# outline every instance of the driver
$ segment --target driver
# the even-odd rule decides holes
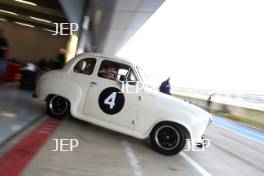
[[[99,76],[103,77],[107,79],[114,80],[116,80],[117,74],[117,72],[112,64],[111,66],[109,65],[104,65],[103,67],[99,72]]]

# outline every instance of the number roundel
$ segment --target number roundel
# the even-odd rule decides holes
[[[99,102],[98,102],[101,109],[104,112],[111,115],[115,114],[121,111],[124,105],[125,101],[125,99],[123,93],[118,89],[114,87],[110,87],[105,89],[100,93],[99,98]]]

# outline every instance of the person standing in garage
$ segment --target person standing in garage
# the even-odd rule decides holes
[[[65,54],[65,49],[61,48],[60,47],[59,52],[56,59],[55,60],[55,69],[62,69],[64,66],[66,61]]]
[[[5,70],[5,64],[6,66],[5,60],[7,56],[8,50],[8,44],[7,40],[4,36],[4,32],[6,32],[2,29],[0,29],[0,79]]]
[[[170,81],[169,83],[170,79],[170,76],[168,79],[162,82],[159,88],[160,92],[170,95],[171,95],[170,90]]]

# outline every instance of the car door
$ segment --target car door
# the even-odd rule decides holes
[[[77,112],[80,114],[84,113],[83,112],[83,107],[85,102],[85,98],[90,89],[90,84],[94,75],[94,72],[96,64],[96,58],[82,58],[75,63],[69,75],[69,79],[71,82],[75,82],[82,90],[83,95],[81,99],[79,100],[77,108]]]
[[[140,99],[140,92],[138,91],[135,83],[137,79],[133,71],[132,67],[126,64],[122,63],[115,62],[107,60],[103,60],[100,65],[99,69],[96,76],[94,76],[90,86],[91,86],[87,96],[84,108],[84,113],[90,117],[100,119],[103,123],[107,123],[114,128],[128,130],[133,130],[134,125],[134,121],[139,113],[141,100]],[[133,83],[120,83],[120,80],[125,80],[132,79]],[[122,91],[122,89],[125,89],[129,87],[128,91]],[[110,70],[105,69],[106,66],[113,67],[108,69]]]

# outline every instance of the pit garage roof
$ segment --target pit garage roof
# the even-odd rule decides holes
[[[78,23],[80,27],[79,36],[80,41],[84,44],[84,51],[101,52],[99,53],[115,54],[135,33],[149,18],[160,6],[165,0],[27,0],[30,2],[37,4],[37,6],[34,6],[18,2],[14,0],[0,0],[0,18],[5,19],[11,22],[16,22],[26,23],[37,27],[54,31],[55,29],[55,23],[60,23],[71,22]],[[50,23],[30,18],[33,17],[50,21]],[[13,12],[19,15],[16,15],[4,12],[3,11]],[[89,29],[84,29],[85,24]],[[89,19],[89,23],[87,24],[87,16]]]
[[[159,7],[162,4],[163,0],[119,0],[110,2],[110,1],[100,1],[95,0],[92,5],[94,10],[95,16],[95,31],[94,35],[97,49],[100,52],[114,54],[132,37],[135,33],[149,18]]]
[[[66,14],[72,23],[73,22],[80,21],[81,26],[84,22],[84,16],[89,16],[89,35],[85,36],[90,43],[91,46],[89,50],[96,52],[111,54],[115,54],[135,33],[149,18],[161,5],[165,0],[98,0],[84,1],[78,0],[79,4],[73,4],[73,1],[67,0],[60,0]],[[80,10],[84,8],[84,11]]]
[[[16,0],[1,0],[0,3],[0,18],[6,20],[10,22],[14,22],[25,23],[37,27],[50,30],[55,30],[55,24],[52,23],[61,22],[68,22],[68,21],[61,7],[60,3],[56,0],[30,0],[28,1],[32,3],[37,5],[31,5],[15,1]],[[34,19],[34,18],[48,20],[45,22],[43,21]]]

